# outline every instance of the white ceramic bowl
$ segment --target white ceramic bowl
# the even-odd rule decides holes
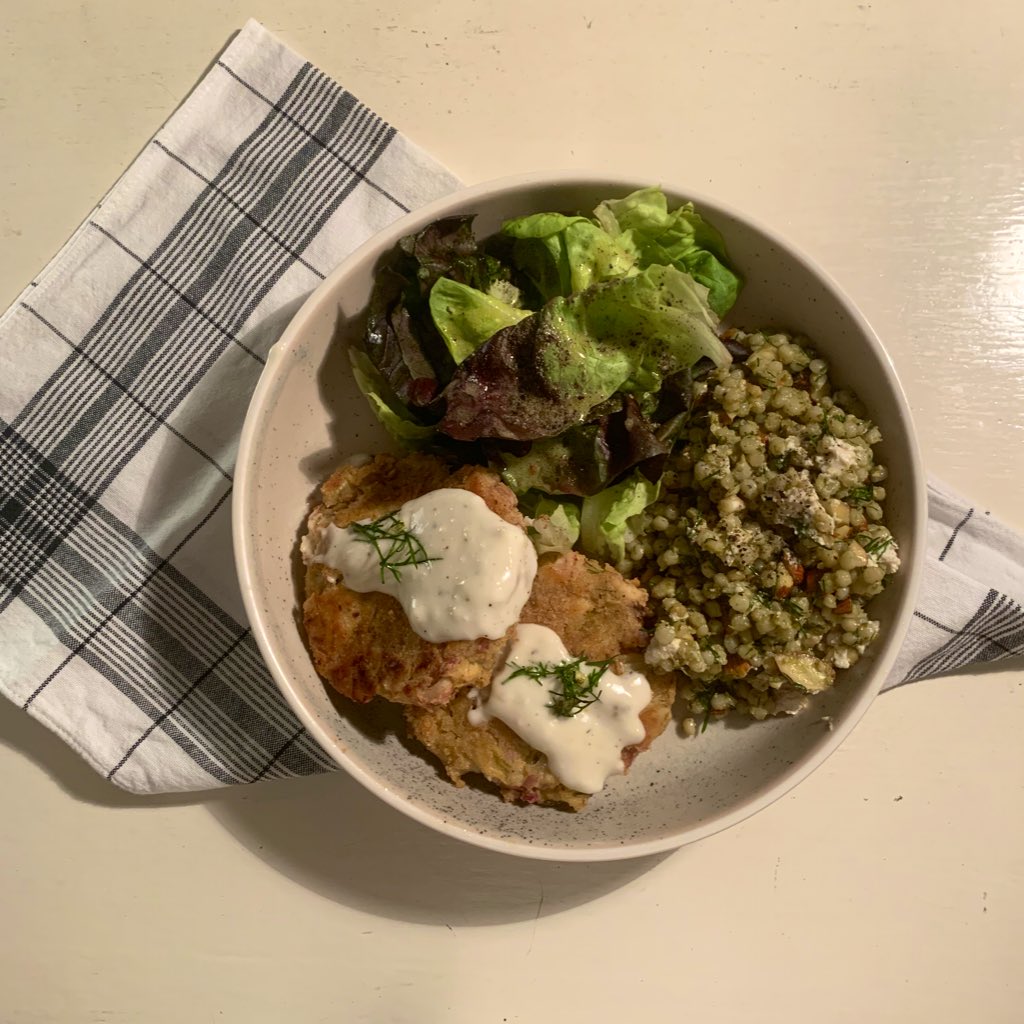
[[[904,569],[870,608],[882,624],[881,636],[868,654],[803,715],[746,725],[721,723],[690,740],[671,727],[624,777],[616,778],[580,813],[505,804],[488,792],[450,786],[431,761],[404,740],[399,716],[392,706],[354,707],[332,696],[314,671],[299,627],[301,572],[296,543],[320,481],[349,454],[393,449],[351,379],[343,343],[359,334],[376,262],[401,238],[441,216],[475,212],[478,235],[494,232],[504,219],[545,210],[590,210],[602,199],[626,194],[651,182],[562,175],[533,175],[473,186],[408,215],[368,242],[332,273],[303,306],[275,347],[254,395],[242,435],[237,468],[233,514],[236,558],[250,624],[277,684],[307,730],[343,768],[392,806],[439,831],[494,850],[552,860],[597,860],[633,857],[670,849],[719,831],[764,808],[809,774],[842,743],[880,689],[908,626],[923,556],[926,511],[924,478],[907,405],[890,361],[870,327],[838,287],[821,269],[773,232],[726,205],[688,190],[664,186],[671,201],[690,200],[724,235],[731,260],[745,278],[745,290],[727,322],[750,328],[776,326],[806,333],[832,365],[834,378],[858,392],[886,438],[878,451],[889,468],[887,520],[899,542]]]

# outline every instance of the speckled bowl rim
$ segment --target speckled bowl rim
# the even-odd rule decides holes
[[[410,212],[367,241],[335,268],[304,302],[272,349],[251,400],[240,438],[232,506],[232,525],[235,559],[245,609],[255,640],[282,695],[311,736],[351,776],[391,806],[436,831],[490,850],[533,859],[569,862],[588,862],[631,859],[669,851],[725,830],[771,805],[815,771],[845,740],[877,696],[897,656],[912,616],[924,561],[927,509],[926,476],[907,399],[888,353],[862,313],[833,278],[820,265],[777,232],[724,200],[655,176],[637,177],[574,171],[550,171],[508,176],[467,187]],[[255,483],[251,473],[259,423],[273,395],[278,357],[301,344],[305,330],[353,267],[372,253],[385,253],[403,236],[471,202],[536,186],[604,188],[607,195],[624,194],[660,179],[665,190],[688,197],[697,209],[716,208],[760,233],[821,282],[852,322],[887,374],[907,436],[911,476],[907,493],[913,497],[911,551],[904,551],[907,568],[902,601],[889,627],[890,643],[842,721],[823,744],[781,774],[775,783],[731,810],[669,836],[613,847],[565,847],[539,846],[482,834],[451,822],[408,801],[349,759],[337,738],[309,708],[278,657],[254,580],[254,550],[248,524]]]

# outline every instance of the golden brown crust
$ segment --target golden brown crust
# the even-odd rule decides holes
[[[643,628],[643,614],[648,594],[635,582],[628,581],[612,567],[586,558],[577,551],[542,560],[531,596],[521,615],[521,622],[544,625],[555,630],[573,655],[594,660],[604,660],[626,652],[641,650],[646,645],[647,635]]]
[[[337,525],[343,526],[362,519],[376,519],[398,508],[407,501],[442,486],[444,481],[450,476],[450,469],[441,459],[430,455],[417,453],[400,457],[384,454],[377,455],[364,465],[344,465],[328,478],[321,487],[323,506]]]
[[[588,797],[561,784],[548,768],[546,757],[530,746],[499,720],[491,719],[485,726],[473,726],[467,718],[473,703],[466,693],[460,693],[446,706],[433,708],[411,707],[406,708],[406,719],[411,735],[418,740],[441,761],[449,778],[458,787],[464,786],[463,776],[470,774],[480,774],[496,785],[507,802],[564,804],[575,810],[582,809]]]
[[[498,719],[491,719],[483,726],[473,726],[467,718],[472,702],[465,692],[457,695],[447,707],[407,707],[405,713],[410,733],[441,761],[451,781],[457,786],[465,786],[464,775],[480,774],[497,786],[505,801],[532,804],[564,805],[574,810],[582,810],[589,797],[562,784],[551,771],[545,756],[530,746]],[[652,700],[640,715],[647,732],[642,742],[623,751],[624,766],[628,768],[639,752],[646,750],[668,725],[676,685],[670,675],[651,678]]]
[[[351,592],[328,568],[313,562],[307,569],[303,615],[307,637],[317,671],[340,693],[361,704],[377,696],[401,703],[428,705],[446,703],[462,688],[487,685],[506,643],[505,638],[429,643],[414,633],[398,601],[387,594]],[[513,494],[492,471],[478,467],[463,467],[452,474],[443,461],[430,455],[415,454],[402,457],[379,455],[363,466],[346,466],[334,473],[322,487],[323,505],[314,511],[311,520],[327,518],[339,526],[393,512],[408,500],[441,487],[458,487],[477,493],[493,511],[515,525],[524,525]]]
[[[360,704],[379,696],[395,702],[427,705],[447,703],[460,688],[485,685],[489,682],[506,641],[482,639],[434,644],[421,639],[411,628],[400,603],[390,596],[378,593],[358,594],[337,583],[322,565],[313,564],[307,571],[307,598],[303,607],[306,633],[317,671],[339,692]]]
[[[637,755],[649,749],[654,740],[666,730],[671,721],[671,714],[676,695],[676,675],[672,673],[653,675],[647,669],[647,677],[652,691],[651,700],[639,715],[645,729],[645,737],[640,743],[623,750],[624,767],[629,768]]]
[[[532,593],[521,620],[554,629],[574,656],[602,660],[643,649],[647,638],[641,623],[647,595],[635,582],[625,580],[615,569],[592,561],[575,552],[546,559],[540,567]],[[479,773],[497,786],[506,801],[564,805],[580,811],[589,797],[565,786],[552,774],[545,756],[527,744],[502,722],[492,718],[483,726],[470,725],[467,716],[471,703],[468,695],[460,694],[447,707],[407,708],[406,717],[411,734],[440,759],[453,783],[464,786],[463,775]],[[653,697],[640,716],[646,730],[644,741],[623,751],[623,762],[626,767],[667,728],[676,685],[673,676],[649,677]]]
[[[563,805],[579,811],[589,797],[563,785],[551,772],[546,759],[497,719],[479,727],[469,724],[469,688],[486,689],[507,647],[509,637],[431,644],[414,633],[398,601],[386,594],[352,592],[328,567],[312,562],[306,572],[305,628],[316,669],[337,691],[359,703],[378,697],[404,704],[410,733],[441,760],[451,780],[461,787],[464,775],[478,773],[495,783],[506,800]],[[572,655],[601,661],[644,649],[647,639],[642,620],[648,594],[634,581],[626,581],[615,569],[574,552],[543,558],[521,620],[555,629]],[[323,504],[314,511],[310,523],[344,526],[356,521],[379,518],[419,495],[444,487],[460,487],[479,495],[496,514],[520,528],[525,525],[513,494],[490,469],[469,465],[452,472],[440,458],[416,453],[402,457],[380,454],[364,465],[342,467],[322,487]],[[650,677],[652,700],[640,715],[647,733],[641,743],[622,751],[625,767],[667,727],[676,688],[672,676]]]

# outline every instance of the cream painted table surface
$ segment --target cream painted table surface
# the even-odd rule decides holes
[[[628,1019],[712,1022],[1019,1022],[1024,1020],[1020,943],[1024,930],[1024,670],[1005,670],[918,684],[881,697],[840,751],[797,790],[746,824],[669,856],[593,867],[531,863],[468,848],[408,822],[340,774],[189,798],[131,799],[93,775],[62,743],[3,701],[0,715],[0,1021],[597,1022]],[[824,263],[857,300],[888,346],[909,394],[929,468],[1021,530],[1024,451],[1024,7],[1012,0],[941,6],[926,0],[730,2],[363,2],[179,0],[172,4],[38,0],[4,6],[0,68],[0,304],[6,305],[42,266],[177,104],[231,34],[253,15],[469,181],[540,167],[587,167],[677,181],[730,200],[780,229]]]

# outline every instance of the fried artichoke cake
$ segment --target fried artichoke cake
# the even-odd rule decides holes
[[[307,565],[303,614],[305,630],[316,670],[340,693],[361,704],[377,696],[400,703],[424,706],[445,704],[464,688],[486,686],[506,645],[505,638],[431,643],[417,636],[398,601],[385,593],[357,593],[347,588],[336,571],[313,560]],[[452,473],[442,460],[422,453],[398,457],[380,454],[363,465],[342,467],[321,486],[322,502],[309,517],[309,535],[324,530],[329,522],[341,528],[359,520],[376,519],[398,509],[407,501],[443,487],[462,488],[478,495],[492,511],[514,526],[525,527],[513,493],[492,471],[476,466],[463,467]]]
[[[543,561],[520,621],[546,626],[558,633],[573,656],[600,661],[642,650],[648,640],[641,621],[648,595],[635,583],[624,579],[616,570],[573,552]],[[563,785],[550,770],[546,756],[529,745],[502,721],[492,718],[483,725],[471,724],[468,717],[474,702],[464,690],[445,706],[405,708],[409,732],[440,760],[453,784],[464,786],[463,776],[478,772],[498,787],[505,800],[529,803],[562,804],[579,811],[589,796]],[[667,728],[675,695],[674,676],[647,676],[651,687],[651,701],[639,716],[646,732],[642,743],[623,749],[623,763],[625,768]]]
[[[482,726],[471,725],[468,718],[473,702],[464,690],[445,707],[406,707],[405,712],[410,733],[441,761],[449,778],[458,787],[465,786],[463,776],[475,773],[482,775],[497,786],[506,801],[533,804],[563,804],[574,810],[582,810],[590,796],[563,785],[550,770],[546,756],[530,746],[500,720],[492,719]],[[667,728],[675,695],[675,680],[669,675],[647,677],[651,687],[651,701],[639,716],[646,730],[642,743],[623,749],[623,763],[626,768]]]
[[[573,551],[556,557],[548,556],[540,561],[532,593],[520,617],[522,622],[547,626],[559,634],[570,651],[591,660],[604,660],[626,652],[641,650],[649,640],[643,626],[643,615],[648,595],[640,586],[627,580],[614,568]]]

